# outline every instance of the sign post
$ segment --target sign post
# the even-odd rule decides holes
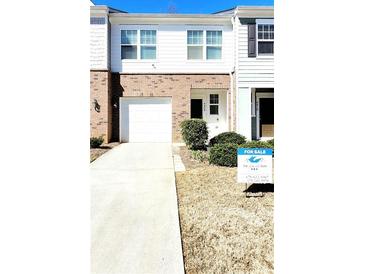
[[[260,148],[237,148],[237,183],[241,183],[250,184],[272,184],[272,149]]]

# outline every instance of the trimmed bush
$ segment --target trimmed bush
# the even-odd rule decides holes
[[[204,161],[208,160],[208,152],[203,150],[192,150],[191,153],[191,155],[193,159],[198,161],[201,162],[206,162]]]
[[[205,121],[201,119],[190,119],[182,122],[180,126],[181,126],[181,131],[184,142],[185,142],[189,149],[195,150],[204,149],[206,148],[206,144],[208,139],[208,132],[207,125]]]
[[[236,144],[228,143],[224,144],[216,144],[210,148],[209,153],[209,163],[221,166],[233,167],[237,166],[237,148],[241,147],[246,148],[267,148],[274,149],[273,145],[268,142],[260,141],[250,141],[240,145]]]
[[[249,148],[268,148],[272,149],[274,148],[273,145],[268,142],[262,141],[250,141],[243,144],[238,147]]]
[[[251,142],[247,142],[244,144],[239,146],[239,147],[250,148],[268,148],[273,150],[273,158],[274,156],[274,145],[272,141],[272,143],[268,141],[249,141]]]
[[[90,148],[99,148],[100,146],[104,141],[103,137],[101,136],[99,137],[91,137],[90,140]]]
[[[237,151],[238,145],[236,144],[227,143],[223,144],[217,144],[212,147],[209,152],[209,163],[221,166],[225,166],[232,167],[237,166]]]
[[[235,132],[224,132],[212,138],[209,142],[209,146],[215,146],[213,145],[218,144],[229,143],[236,144],[240,145],[245,143],[246,142],[246,138],[243,136]]]
[[[272,145],[273,149],[274,147],[274,139],[270,139],[272,140],[268,140],[267,143],[270,143],[268,144]]]

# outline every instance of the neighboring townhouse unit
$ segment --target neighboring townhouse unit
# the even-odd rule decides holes
[[[273,56],[261,56],[263,52],[270,51],[269,41],[262,45],[256,38],[261,53],[254,55],[248,53],[247,27],[261,18],[265,20],[272,16],[272,12],[265,18],[258,11],[247,14],[247,8],[238,8],[214,14],[131,14],[101,6],[93,6],[91,10],[91,40],[90,44],[91,50],[91,136],[104,136],[106,143],[112,140],[126,142],[182,142],[180,124],[183,120],[191,118],[201,118],[207,121],[210,138],[224,131],[238,131],[250,139],[271,134],[268,115],[271,102],[266,100],[273,92]],[[248,22],[240,16],[250,15]],[[257,134],[253,131],[259,127],[263,129]],[[256,116],[256,111],[261,105],[261,109]],[[252,126],[258,121],[258,127]]]
[[[236,87],[237,95],[237,127],[236,131],[250,139],[272,139],[274,136],[274,12],[273,7],[237,7],[234,12],[235,48]]]
[[[110,31],[109,14],[114,12],[123,13],[123,11],[112,9],[105,6],[91,6],[90,9],[90,83],[90,132],[91,135],[96,137],[103,136],[106,143],[111,140],[112,132],[112,116],[111,93],[110,53]]]

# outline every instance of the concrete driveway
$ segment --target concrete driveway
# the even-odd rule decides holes
[[[91,267],[92,273],[102,274],[137,273],[184,273],[175,181],[171,144],[157,144],[130,143],[119,145],[96,160],[91,165],[91,219],[92,231],[91,254]]]

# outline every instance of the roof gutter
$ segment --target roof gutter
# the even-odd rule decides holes
[[[235,11],[235,15],[241,18],[243,17],[246,18],[273,18],[274,16],[274,8],[272,7],[267,7],[261,6],[263,7],[237,7]]]
[[[179,24],[202,24],[206,23],[213,24],[211,23],[220,24],[230,24],[231,15],[218,15],[196,14],[143,14],[113,13],[109,15],[110,21],[113,24],[135,24],[158,23],[160,24],[165,23],[172,24],[170,23]]]

